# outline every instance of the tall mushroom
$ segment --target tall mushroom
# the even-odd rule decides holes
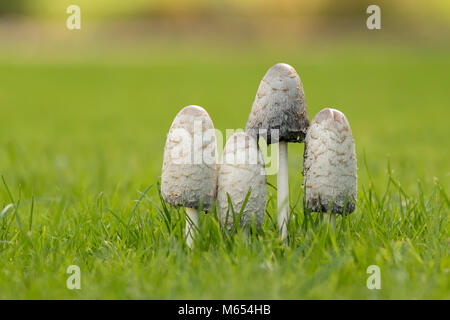
[[[198,228],[198,210],[203,208],[206,212],[214,202],[217,183],[216,158],[216,138],[213,124],[207,112],[199,106],[187,106],[178,113],[173,122],[168,134],[165,146],[161,182],[161,193],[164,200],[172,205],[186,207],[187,218],[186,235],[186,242],[190,248],[193,244],[194,234]]]
[[[257,228],[262,227],[265,213],[267,194],[266,185],[265,166],[261,151],[255,138],[243,132],[237,132],[228,139],[224,150],[222,164],[219,165],[217,202],[222,224],[230,230],[233,225],[233,220],[242,210],[241,225],[249,225],[254,221]],[[243,209],[242,207],[249,192],[251,192]],[[230,198],[233,210],[229,207],[228,194]],[[233,211],[236,213],[233,218]]]
[[[304,202],[307,209],[311,212],[331,213],[331,224],[334,230],[335,222],[335,214],[351,214],[355,209],[357,186],[357,166],[354,141],[349,123],[344,114],[338,110],[325,108],[314,117],[308,130],[305,141],[304,166]]]
[[[282,239],[285,239],[287,235],[287,226],[289,219],[289,193],[288,170],[288,148],[287,143],[292,142],[302,143],[304,140],[309,123],[302,83],[295,69],[287,64],[280,63],[271,67],[267,72],[262,80],[258,89],[246,127],[248,133],[258,138],[265,135],[268,144],[279,142],[279,169],[277,179],[277,196],[278,218],[278,226]]]

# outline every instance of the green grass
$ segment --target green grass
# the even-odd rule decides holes
[[[258,51],[230,55],[188,51],[130,59],[89,59],[63,63],[6,57],[0,60],[0,171],[5,180],[0,185],[0,210],[13,203],[0,217],[0,298],[107,298],[225,298],[229,299],[262,298],[354,298],[358,299],[387,298],[450,298],[449,213],[448,189],[450,168],[449,123],[450,118],[448,76],[450,69],[449,51],[382,48],[370,50],[320,48],[299,53],[263,53]],[[276,191],[269,186],[267,217],[261,234],[240,230],[230,235],[222,232],[214,212],[200,217],[200,235],[194,249],[189,251],[183,240],[184,212],[164,205],[159,198],[158,187],[165,136],[176,113],[185,105],[196,104],[206,107],[218,129],[244,128],[258,84],[268,67],[281,60],[297,68],[304,84],[310,118],[323,107],[335,107],[344,112],[351,123],[358,155],[358,207],[352,215],[337,219],[336,234],[330,233],[315,213],[306,219],[303,213],[301,183],[302,145],[291,145],[289,154],[292,222],[289,229],[289,245],[279,241],[272,221],[276,221]],[[81,267],[82,290],[66,289],[67,267],[74,264]],[[368,290],[366,268],[374,263],[381,268],[382,290]],[[276,184],[273,175],[268,182]]]

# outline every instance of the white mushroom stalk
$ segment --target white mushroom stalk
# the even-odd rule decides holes
[[[302,143],[304,140],[309,123],[306,106],[303,88],[300,78],[294,68],[286,64],[281,63],[273,66],[269,69],[261,82],[257,92],[247,124],[246,129],[248,133],[255,137],[263,136],[266,140],[268,144],[273,143],[279,143],[279,168],[277,180],[278,226],[282,240],[287,238],[287,227],[289,220],[289,193],[288,170],[288,152],[287,143],[292,142]]]
[[[344,114],[338,110],[325,108],[314,117],[308,130],[305,141],[304,166],[304,203],[309,212],[324,212],[324,219],[330,222],[333,229],[335,225],[335,214],[351,214],[355,209],[357,186],[357,167],[355,147],[350,126]]]
[[[229,138],[224,149],[222,164],[219,165],[217,202],[222,225],[230,230],[241,212],[240,221],[240,226],[249,226],[254,222],[257,228],[261,228],[264,220],[267,196],[265,170],[265,166],[261,151],[255,138],[243,132],[238,132]],[[229,206],[228,196],[230,197],[233,208]],[[246,203],[247,193],[249,196]]]
[[[187,245],[191,248],[193,247],[194,237],[196,232],[197,232],[199,225],[199,219],[198,210],[194,208],[188,208],[187,206],[186,211],[186,241]]]
[[[206,211],[211,207],[215,199],[217,183],[216,158],[217,149],[215,132],[213,124],[207,112],[199,106],[189,106],[182,109],[175,118],[168,134],[164,151],[164,159],[161,180],[161,193],[164,200],[172,205],[186,207],[187,216],[186,241],[188,246],[192,248],[195,235],[198,229],[198,210],[202,209]]]
[[[289,194],[288,171],[288,143],[279,141],[279,166],[277,178],[277,203],[278,217],[277,221],[282,239],[285,239],[287,235],[287,226],[289,219]]]

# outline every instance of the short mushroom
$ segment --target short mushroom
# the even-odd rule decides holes
[[[222,164],[219,165],[218,178],[218,183],[217,202],[222,225],[229,229],[233,227],[234,219],[238,219],[237,214],[242,213],[241,217],[240,224],[244,226],[255,222],[257,229],[261,228],[264,220],[267,196],[266,184],[265,167],[261,151],[255,138],[243,132],[237,132],[228,139],[224,150]],[[233,206],[232,210],[229,206],[228,195]],[[244,208],[242,207],[247,197],[247,201]],[[233,217],[233,210],[235,214]]]
[[[277,179],[278,227],[282,239],[287,238],[287,226],[289,219],[289,193],[288,170],[288,150],[287,143],[292,142],[302,143],[304,140],[309,123],[302,83],[295,69],[287,64],[280,63],[271,67],[267,72],[262,80],[258,89],[246,127],[246,131],[258,139],[261,135],[265,137],[268,144],[279,142],[279,169]]]
[[[357,186],[357,165],[354,141],[349,123],[344,114],[338,110],[326,108],[318,113],[312,120],[305,139],[304,168],[304,198],[305,208],[311,212],[331,213],[331,224],[334,230],[335,220],[335,214],[351,214],[355,209]]]
[[[173,122],[168,134],[164,151],[164,157],[161,180],[161,194],[164,200],[172,205],[186,207],[187,218],[186,241],[188,246],[192,248],[195,230],[198,226],[198,209],[208,210],[214,204],[217,182],[216,159],[216,138],[213,124],[207,112],[199,106],[187,106],[178,113]]]

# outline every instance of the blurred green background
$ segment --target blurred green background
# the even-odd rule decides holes
[[[127,219],[139,193],[159,180],[166,134],[176,113],[185,105],[196,104],[206,108],[220,130],[244,128],[258,86],[267,69],[275,63],[284,62],[295,67],[303,82],[310,119],[324,107],[334,107],[344,112],[349,120],[354,134],[358,159],[359,191],[374,187],[381,195],[388,180],[386,173],[389,158],[395,177],[409,194],[416,194],[419,180],[427,195],[438,180],[448,190],[450,167],[450,81],[450,1],[334,1],[178,0],[174,1],[120,0],[2,0],[0,6],[0,170],[15,197],[21,197],[28,211],[32,196],[36,199],[33,227],[29,235],[37,247],[29,248],[26,235],[22,240],[19,225],[7,232],[1,243],[0,259],[6,267],[0,271],[0,297],[31,298],[41,297],[124,298],[302,298],[373,298],[448,297],[450,283],[441,270],[449,270],[448,244],[437,243],[431,252],[422,242],[414,243],[423,262],[405,277],[402,262],[381,257],[391,281],[383,292],[377,294],[355,284],[355,279],[365,281],[365,272],[356,261],[343,265],[348,277],[341,277],[323,266],[322,248],[318,250],[310,270],[301,269],[311,277],[331,277],[337,281],[317,286],[296,277],[296,260],[286,267],[283,258],[275,258],[274,268],[287,273],[285,283],[242,286],[251,274],[232,268],[220,271],[236,273],[232,286],[226,278],[215,278],[204,265],[172,242],[160,240],[158,248],[148,239],[127,250],[119,244],[119,254],[103,243],[92,223],[104,213],[95,205],[100,197],[110,198],[109,205]],[[91,268],[89,285],[77,296],[63,287],[65,265],[73,261]],[[148,255],[165,256],[165,248],[171,252],[174,245],[179,255],[174,261],[188,260],[193,265],[177,266],[167,281],[164,267],[150,274],[145,267]],[[289,150],[291,199],[294,203],[301,195],[302,145],[292,144]],[[366,9],[369,4],[380,4],[382,30],[368,30]],[[81,7],[81,30],[68,31],[66,7],[75,3]],[[356,230],[372,247],[363,260],[370,262],[381,244],[367,240],[365,230]],[[0,189],[0,204],[3,209],[11,200],[3,185]],[[209,261],[219,269],[228,256],[221,254]],[[402,238],[386,239],[401,251]],[[184,282],[178,283],[172,276],[182,272]],[[149,203],[142,207],[150,214],[156,214]],[[259,270],[259,265],[249,264],[243,270]],[[155,186],[149,193],[149,198],[158,199]],[[368,214],[357,209],[354,220]],[[259,253],[252,252],[254,261],[261,262]],[[66,257],[56,254],[67,246]],[[254,276],[262,280],[271,272]],[[191,279],[192,270],[201,284]],[[272,257],[271,248],[262,257]],[[367,175],[364,158],[372,177]],[[122,270],[115,274],[113,266]],[[126,283],[129,278],[135,288]],[[268,179],[275,184],[275,176]]]
[[[34,17],[56,19],[60,14],[60,9],[72,4],[76,4],[89,11],[89,15],[94,18],[117,19],[129,19],[159,17],[175,16],[179,17],[186,16],[240,15],[249,17],[282,15],[290,17],[295,17],[309,15],[316,19],[320,16],[335,18],[342,16],[355,18],[360,15],[360,11],[371,4],[376,4],[387,10],[388,16],[405,17],[412,14],[416,14],[412,20],[422,19],[432,17],[448,21],[450,8],[448,2],[436,0],[431,0],[426,2],[415,0],[376,1],[360,0],[348,0],[344,1],[322,0],[313,1],[299,0],[282,0],[278,1],[264,0],[246,0],[242,1],[236,0],[221,1],[205,0],[175,0],[171,1],[159,0],[131,0],[127,1],[113,0],[100,0],[96,1],[82,0],[75,1],[63,0],[17,0],[13,1],[3,1],[0,7],[3,15],[30,15]]]

